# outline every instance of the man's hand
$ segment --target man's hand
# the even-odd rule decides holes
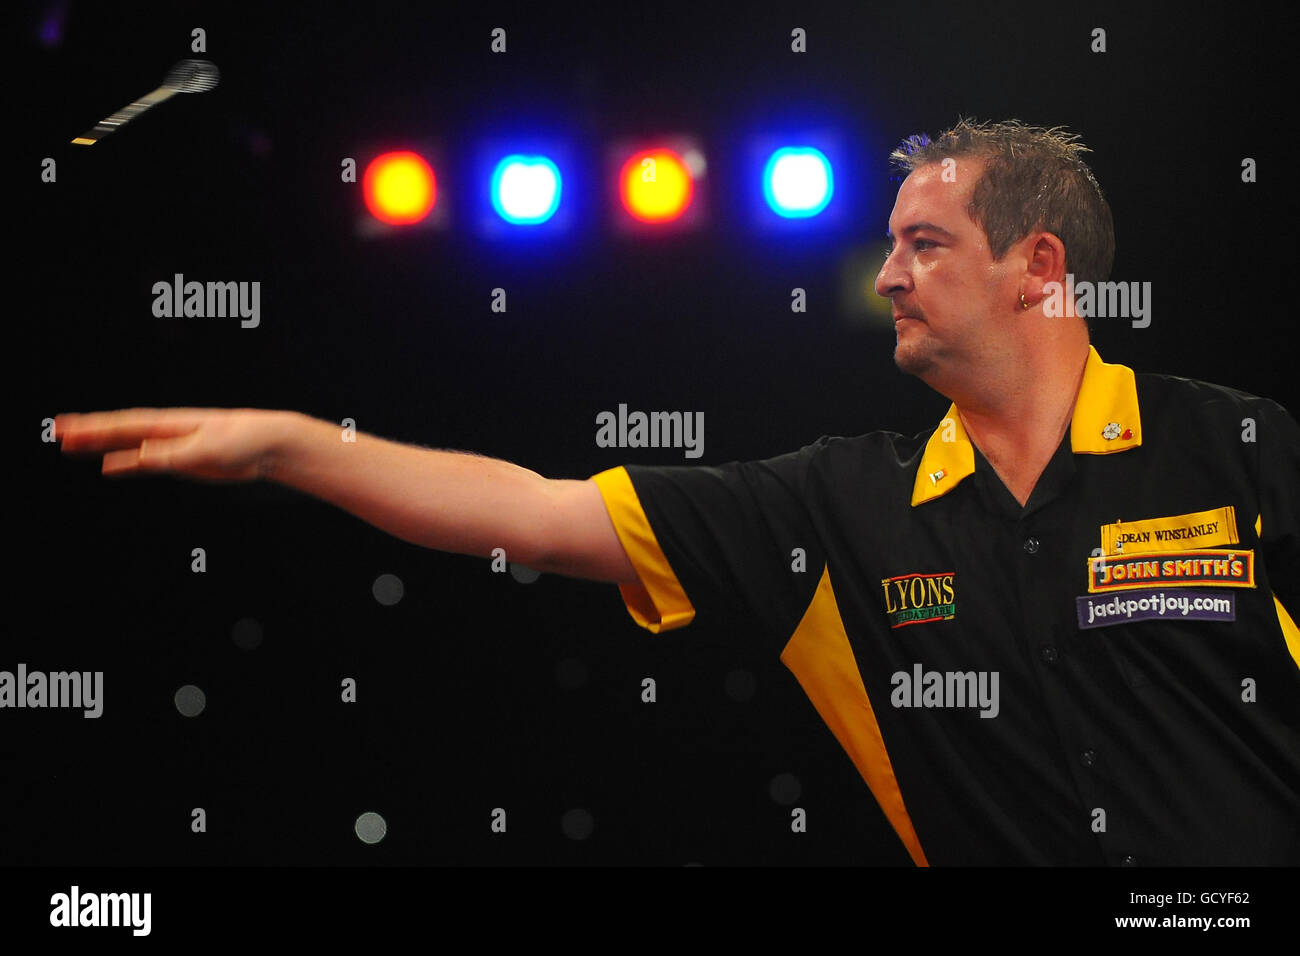
[[[460,452],[450,452],[402,444],[357,431],[353,439],[343,443],[339,426],[291,411],[206,408],[133,408],[120,411],[56,415],[55,434],[67,454],[104,454],[102,472],[106,475],[165,473],[212,482],[272,481],[335,504],[390,534],[424,547],[486,558],[502,547],[509,559],[539,570],[596,580],[636,583],[639,579],[617,535],[595,481],[552,480],[508,462]]]
[[[64,413],[55,417],[55,435],[66,454],[103,454],[102,474],[115,476],[145,473],[166,473],[213,482],[246,482],[264,478],[272,454],[283,431],[284,413],[262,409],[182,408],[134,408],[115,411],[80,414]]]

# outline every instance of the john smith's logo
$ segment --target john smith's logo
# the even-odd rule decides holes
[[[955,615],[955,572],[943,572],[930,574],[914,573],[881,580],[885,603],[885,607],[892,629],[911,624],[952,619]]]

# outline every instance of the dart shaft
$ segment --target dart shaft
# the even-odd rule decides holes
[[[80,136],[73,139],[72,143],[78,145],[92,145],[153,106],[166,100],[175,95],[178,91],[163,85],[136,100],[99,122],[90,130]]]

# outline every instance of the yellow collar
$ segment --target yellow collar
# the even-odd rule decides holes
[[[1142,435],[1134,371],[1126,366],[1104,363],[1091,344],[1070,427],[1071,449],[1076,454],[1109,454],[1140,446]],[[975,471],[974,448],[962,424],[957,408],[954,403],[928,441],[915,480],[911,504],[915,506],[946,494]]]

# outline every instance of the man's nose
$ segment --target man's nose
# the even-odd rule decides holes
[[[908,285],[907,273],[894,264],[894,258],[891,252],[884,262],[876,278],[874,288],[877,295],[885,298],[889,298],[898,293],[907,291]]]

